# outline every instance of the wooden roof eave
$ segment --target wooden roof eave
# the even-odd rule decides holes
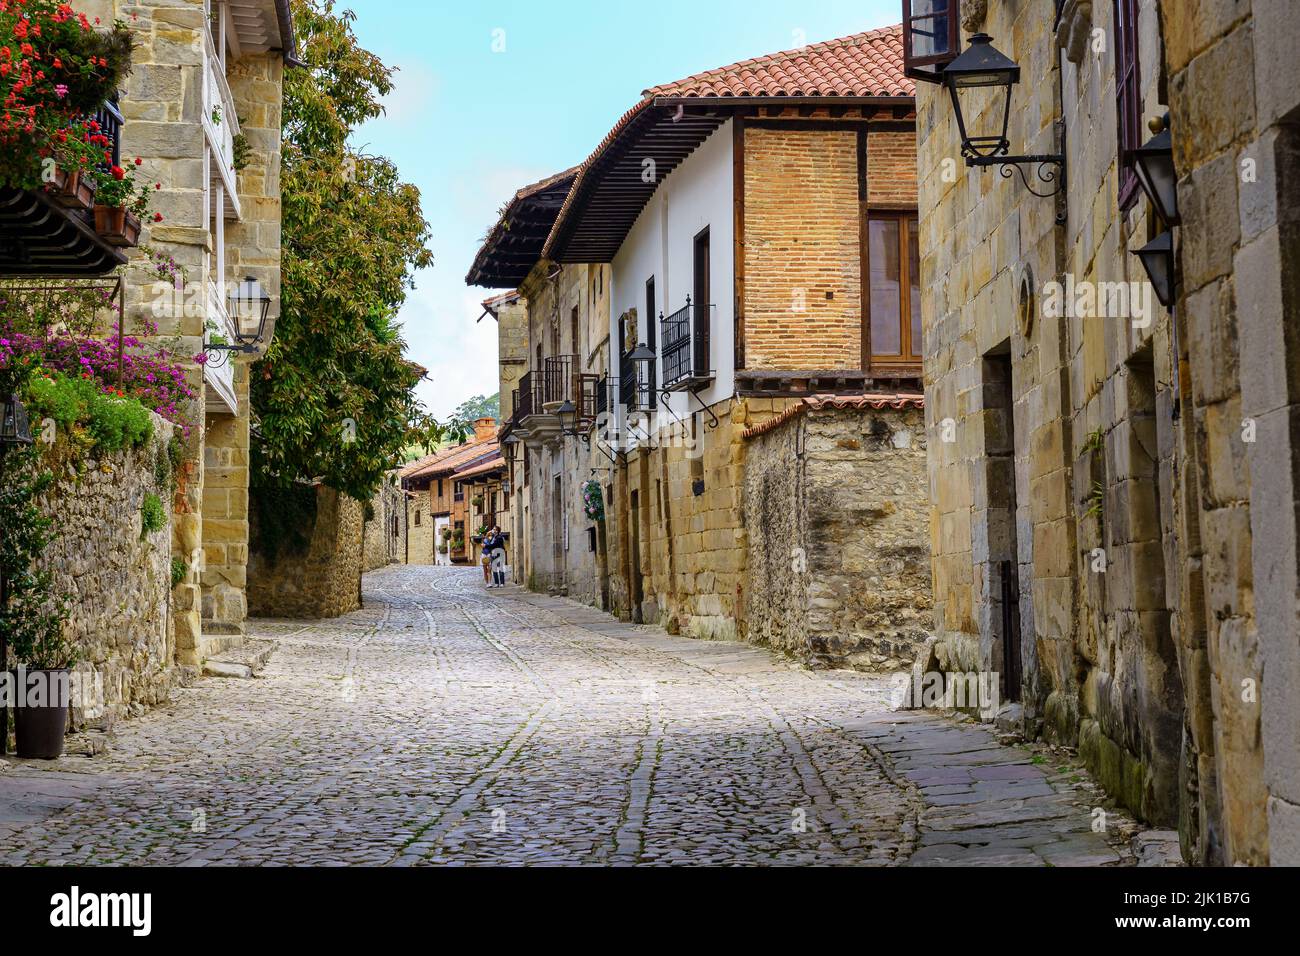
[[[553,261],[564,263],[607,263],[612,261],[627,234],[661,182],[726,121],[736,115],[752,115],[763,107],[858,108],[898,116],[898,111],[915,112],[913,96],[794,96],[748,97],[657,96],[646,100],[641,110],[579,178],[568,214],[558,224],[545,250]],[[642,162],[648,155],[656,160],[656,179],[652,184],[642,181]]]

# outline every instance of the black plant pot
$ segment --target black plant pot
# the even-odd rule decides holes
[[[63,754],[68,717],[68,700],[63,700],[56,705],[15,707],[15,736],[17,757],[27,759],[56,759]],[[26,673],[57,674],[68,674],[67,670],[33,670]],[[50,679],[49,686],[56,686],[61,682]],[[67,686],[66,678],[62,683]]]

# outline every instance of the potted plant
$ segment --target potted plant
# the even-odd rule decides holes
[[[20,662],[20,683],[24,684],[15,708],[15,735],[17,756],[27,759],[57,759],[63,752],[70,700],[71,670],[77,659],[76,647],[63,635],[63,621],[59,612],[46,610],[44,615],[46,627],[31,640],[17,643],[14,653]]]
[[[475,509],[481,511],[485,499],[483,495],[479,494],[472,498],[472,503]]]
[[[43,513],[37,503],[54,478],[50,472],[38,469],[39,455],[34,446],[19,452],[7,452],[0,460],[0,524],[5,529],[0,539],[0,573],[6,581],[6,603],[0,609],[0,634],[23,669],[16,709],[17,750],[20,757],[53,759],[61,755],[68,714],[69,670],[76,660],[75,647],[67,640],[63,628],[68,615],[68,601],[54,591],[52,572],[38,569],[38,560],[53,539],[52,519]]]
[[[0,56],[0,97],[0,185],[32,190],[68,187],[70,169],[60,174],[49,165],[71,138],[86,127],[82,118],[96,113],[121,85],[131,66],[132,30],[119,20],[106,30],[59,0],[26,0],[0,3],[0,37],[6,38]],[[79,182],[69,195],[86,194]]]
[[[582,496],[585,515],[591,520],[599,522],[604,520],[605,514],[602,488],[596,480],[592,479],[585,482],[582,487]]]
[[[444,555],[448,554],[449,548],[446,543],[441,543],[443,544],[439,544],[437,550],[440,555]]]
[[[98,187],[97,167],[112,163],[111,140],[102,131],[98,121],[91,119],[54,132],[50,138],[53,145],[53,167],[49,175],[48,195],[53,202],[65,208],[87,211],[92,210]]]
[[[152,185],[139,182],[139,171],[144,160],[138,158],[124,166],[112,165],[105,171],[100,171],[95,209],[95,229],[110,244],[125,247],[138,246],[142,220],[148,217],[151,195],[162,187],[160,183]],[[152,216],[153,222],[162,222],[162,215],[158,213]]]

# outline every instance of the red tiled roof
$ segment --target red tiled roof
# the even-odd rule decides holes
[[[774,418],[746,429],[742,435],[746,440],[774,430],[794,418],[811,410],[832,409],[841,410],[854,409],[861,410],[890,408],[900,410],[908,408],[924,409],[925,405],[924,395],[919,393],[869,393],[858,395],[819,395],[806,397]]]
[[[904,74],[901,25],[896,25],[739,62],[645,90],[644,97],[892,97],[915,96],[914,82]]]
[[[459,469],[454,472],[455,479],[465,479],[504,469],[505,461],[498,451],[494,457],[483,463],[463,469]]]
[[[555,258],[558,239],[576,205],[584,202],[593,167],[645,112],[660,99],[710,98],[735,104],[752,98],[910,98],[915,96],[915,83],[903,73],[902,28],[900,24],[739,62],[645,90],[640,101],[624,113],[587,159],[576,170],[576,177],[542,249],[542,258]]]
[[[450,446],[407,465],[399,472],[402,479],[411,479],[440,474],[449,474],[458,467],[495,451],[500,447],[494,438],[483,441],[472,440],[462,445]]]

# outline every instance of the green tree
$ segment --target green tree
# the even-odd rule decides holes
[[[417,400],[413,390],[425,372],[403,356],[404,344],[394,318],[413,283],[413,272],[433,264],[418,189],[402,181],[394,163],[383,157],[365,155],[349,147],[349,135],[362,123],[383,113],[381,98],[392,90],[392,69],[356,42],[351,11],[335,12],[334,0],[294,0],[295,25],[307,67],[286,72],[281,174],[283,221],[281,313],[273,342],[264,360],[252,369],[252,405],[257,425],[252,461],[256,486],[285,489],[299,481],[317,480],[355,498],[368,499],[408,444],[440,440],[444,431]]]
[[[471,425],[476,419],[487,417],[498,418],[500,413],[499,400],[499,393],[488,396],[475,396],[460,404],[453,413],[452,421],[463,426]]]

